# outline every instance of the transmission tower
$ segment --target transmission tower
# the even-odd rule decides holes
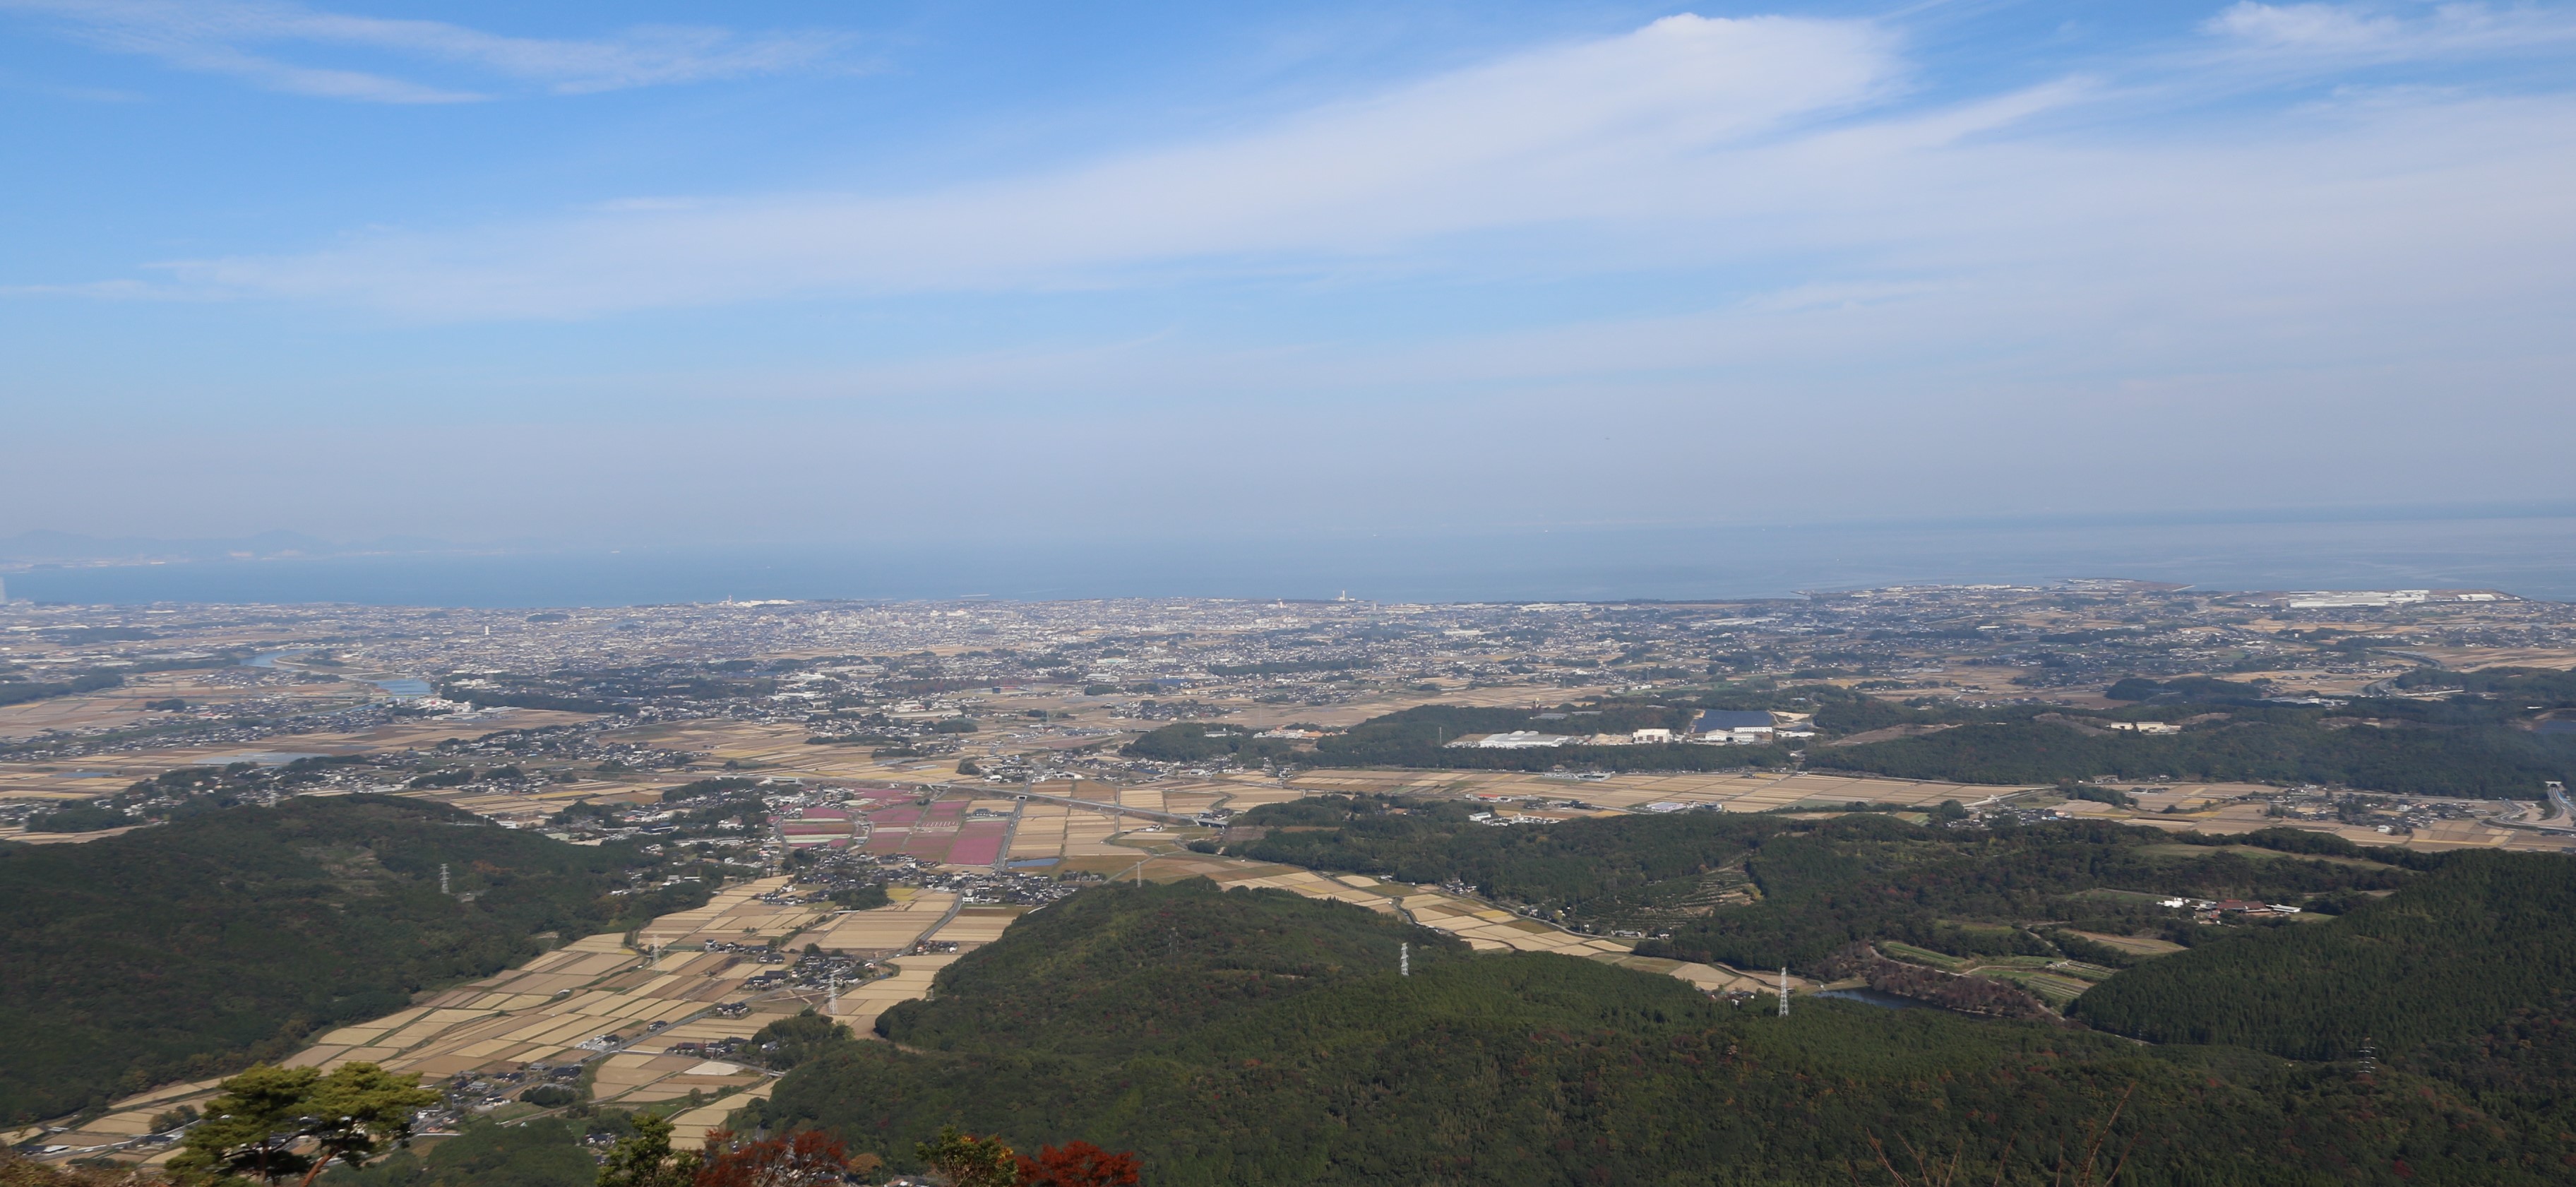
[[[1785,1018],[1789,1015],[1789,982],[1788,969],[1784,966],[1780,969],[1778,1015]]]
[[[1401,976],[1409,977],[1410,973],[1409,960],[1409,942],[1400,942],[1399,955],[1399,972]]]
[[[440,867],[440,891],[443,896],[450,895],[449,865],[443,862]]]

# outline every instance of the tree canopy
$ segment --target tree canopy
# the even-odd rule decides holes
[[[577,846],[494,826],[447,806],[393,797],[347,796],[208,810],[165,824],[77,845],[0,847],[0,1014],[10,1053],[0,1061],[0,1119],[21,1120],[60,1114],[162,1081],[206,1076],[285,1055],[317,1028],[400,1010],[421,990],[488,974],[542,950],[537,933],[609,931],[631,909],[668,911],[704,900],[704,889],[686,882],[676,896],[610,897],[628,865],[646,861],[625,845]],[[442,864],[460,897],[438,893]]]
[[[1354,907],[1186,884],[1088,889],[942,970],[932,997],[884,1020],[897,1044],[841,1042],[790,1072],[752,1118],[774,1132],[819,1128],[907,1170],[927,1165],[944,1129],[1019,1149],[1078,1141],[1134,1151],[1157,1184],[1576,1184],[1589,1182],[1847,1184],[1872,1146],[1956,1150],[2011,1182],[2042,1182],[2075,1166],[2097,1137],[2134,1153],[2121,1182],[2230,1184],[2379,1180],[2401,1159],[2424,1182],[2557,1182],[2557,1130],[2490,1123],[2466,1087],[2416,1070],[2385,1070],[2377,1081],[2224,1047],[2151,1047],[2053,1024],[1978,1021],[1929,1010],[1890,1011],[1820,999],[1802,1000],[1789,1018],[1715,1001],[1668,977],[1555,955],[1436,955],[1405,976],[1371,956],[1414,930]],[[1133,1003],[1171,1001],[1168,1025]]]
[[[438,1093],[420,1088],[418,1074],[395,1076],[372,1062],[351,1062],[326,1074],[315,1069],[258,1065],[222,1082],[221,1093],[207,1104],[201,1121],[188,1129],[181,1152],[170,1163],[177,1173],[251,1177],[270,1183],[294,1176],[308,1184],[335,1161],[357,1168],[376,1156],[410,1143],[413,1113],[440,1101]]]

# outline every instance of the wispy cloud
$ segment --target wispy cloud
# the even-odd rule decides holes
[[[356,231],[306,248],[170,264],[166,282],[16,290],[104,298],[272,299],[300,345],[317,310],[390,311],[398,323],[597,318],[583,327],[336,323],[365,357],[171,376],[135,350],[72,349],[27,391],[150,390],[118,424],[79,397],[21,400],[61,443],[0,474],[21,505],[102,465],[164,478],[115,491],[146,518],[212,489],[230,506],[310,507],[319,462],[433,448],[480,466],[475,517],[514,524],[530,505],[724,534],[732,523],[848,523],[852,455],[922,502],[866,509],[881,521],[1014,523],[1229,522],[1310,513],[1373,523],[1431,516],[1539,517],[1642,505],[1720,507],[1741,515],[2145,505],[2293,492],[2322,499],[2544,494],[2563,472],[2576,300],[2576,73],[2556,8],[2205,4],[2170,37],[2079,58],[2085,76],[1986,88],[1884,22],[1683,17],[1379,88],[1237,130],[960,182],[845,193],[689,193],[665,176],[487,226]],[[186,418],[285,460],[251,477],[199,434],[177,433],[138,471],[132,425]],[[989,511],[958,511],[954,452],[886,449],[903,440],[967,441]],[[731,303],[856,298],[794,310],[697,311]],[[485,72],[553,87],[600,73]],[[752,471],[704,464],[730,453],[764,458]]]
[[[2047,316],[2099,316],[2150,293],[2216,292],[2205,308],[2246,300],[2245,322],[2466,285],[2547,286],[2567,237],[2543,198],[2576,183],[2576,112],[2562,96],[2498,100],[2461,92],[2366,96],[2158,127],[2135,119],[2195,90],[2199,77],[2071,79],[1953,103],[1915,101],[1902,39],[1867,21],[1674,16],[1621,36],[1557,45],[1303,113],[1228,137],[1109,156],[1069,169],[912,193],[641,197],[590,204],[547,219],[434,233],[371,231],[309,253],[182,260],[162,266],[183,291],[326,302],[435,321],[560,318],[782,298],[1176,287],[1206,275],[1567,277],[1626,271],[1700,275],[1715,301],[1770,290],[2015,293]],[[2369,13],[2238,6],[2206,30],[2247,44],[2371,47],[2430,36],[2468,52],[2491,22],[2527,20],[2521,11],[2443,8],[2383,30]],[[2188,69],[2146,50],[2139,73]]]
[[[70,296],[132,300],[204,300],[211,296],[202,291],[171,284],[154,284],[133,280],[106,280],[71,284],[40,284],[0,285],[0,296]]]
[[[1504,229],[1590,225],[1728,204],[1766,187],[1758,177],[1730,176],[1727,155],[1865,106],[1900,86],[1902,67],[1891,38],[1869,24],[1772,18],[1724,20],[1681,15],[1623,36],[1536,51],[1354,101],[1332,104],[1235,137],[1121,155],[1060,172],[909,195],[816,195],[613,203],[564,220],[451,235],[377,235],[314,256],[193,261],[175,268],[188,281],[240,291],[356,301],[434,316],[576,316],[607,310],[827,292],[864,293],[1094,285],[1132,269],[1197,269],[1278,257],[1385,258],[1426,241]]]
[[[2470,54],[2549,52],[2576,40],[2576,18],[2562,10],[2521,5],[2502,9],[2483,3],[2452,3],[2398,9],[2383,5],[2317,3],[2269,4],[2240,0],[2205,23],[2204,31],[2220,39],[2230,52],[2287,58],[2345,62],[2378,62],[2453,57]]]
[[[493,83],[574,94],[764,74],[815,66],[846,48],[850,38],[833,32],[745,36],[720,29],[654,26],[631,29],[607,39],[577,40],[509,37],[438,21],[389,19],[326,12],[289,3],[161,0],[0,0],[0,10],[47,22],[68,37],[105,50],[151,57],[180,68],[235,76],[270,89],[318,97],[389,103],[467,102],[490,97]],[[444,66],[472,76],[463,87],[338,66],[298,63],[278,56],[281,47],[379,53]]]
[[[139,93],[119,89],[69,85],[28,77],[13,71],[0,69],[0,89],[84,102],[121,104],[143,102],[146,97]]]

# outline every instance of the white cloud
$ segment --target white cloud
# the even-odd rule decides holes
[[[388,53],[462,68],[470,73],[569,94],[735,77],[809,67],[843,48],[848,39],[832,33],[744,38],[717,28],[642,27],[602,41],[507,37],[437,21],[386,19],[324,12],[289,3],[254,0],[0,0],[0,10],[54,21],[68,36],[103,49],[151,57],[184,69],[232,75],[274,90],[320,97],[391,103],[459,102],[487,98],[483,92],[422,83],[358,70],[300,65],[247,48],[279,44]]]
[[[589,317],[621,311],[796,297],[1176,286],[1209,274],[1563,276],[1625,271],[1706,272],[1721,293],[1806,284],[2045,283],[2083,294],[2192,283],[2325,306],[2520,276],[2565,238],[2536,196],[2565,193],[2576,178],[2576,114],[2556,98],[2492,102],[2458,92],[2377,92],[2214,123],[2136,121],[2195,91],[2195,76],[2063,81],[1940,106],[1911,102],[1898,41],[1865,22],[1677,17],[1619,36],[1531,52],[1220,139],[1112,157],[1070,170],[915,194],[630,198],[528,224],[436,233],[368,233],[311,254],[189,260],[167,266],[180,285],[202,292],[321,301],[433,320]],[[2368,45],[2381,33],[2332,31],[2347,14],[2236,7],[2221,22],[2305,24],[2274,39]],[[2445,9],[2420,19],[2463,30],[2503,16]]]
[[[1100,284],[1125,269],[1206,267],[1263,256],[1381,257],[1448,236],[1661,216],[1764,188],[1757,178],[1727,176],[1726,155],[1861,107],[1897,87],[1901,65],[1886,34],[1865,24],[1768,18],[1725,21],[1680,15],[1628,35],[1530,53],[1358,101],[1334,105],[1234,138],[1121,156],[1060,173],[922,194],[632,202],[562,221],[457,234],[376,236],[305,257],[196,260],[176,267],[191,282],[252,293],[349,301],[437,317],[579,316],[610,310],[796,295]]]

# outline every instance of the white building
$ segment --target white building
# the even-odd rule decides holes
[[[1573,740],[1570,736],[1546,734],[1523,730],[1488,735],[1474,743],[1477,748],[1502,748],[1507,749],[1560,747]]]
[[[1722,744],[1746,744],[1750,742],[1767,742],[1775,729],[1773,715],[1763,711],[1740,711],[1708,710],[1701,713],[1691,727],[1691,731],[1700,741]]]

